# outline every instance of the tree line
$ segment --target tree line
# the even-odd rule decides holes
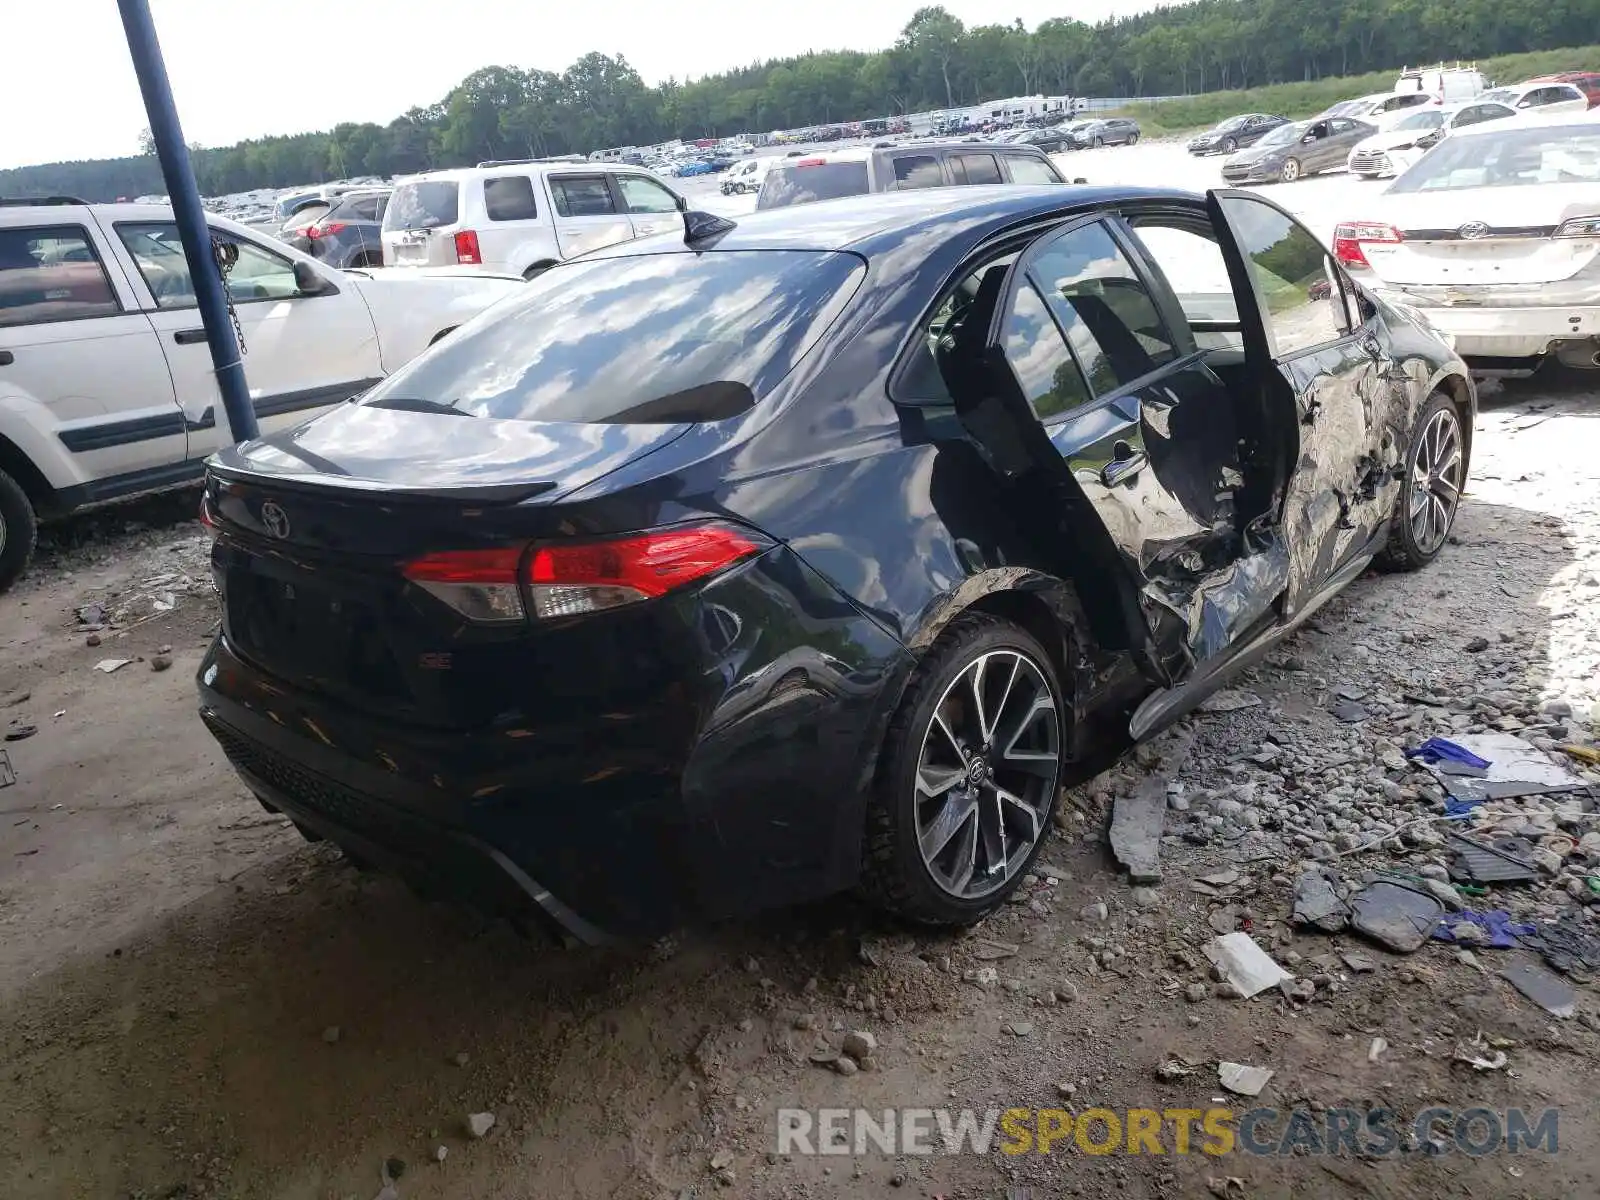
[[[473,72],[436,104],[411,109],[385,125],[345,123],[327,131],[249,140],[227,148],[197,148],[192,158],[203,193],[217,194],[365,175],[387,176],[496,158],[529,157],[831,123],[950,107],[1012,95],[1159,96],[1349,75],[1415,64],[1588,44],[1596,39],[1596,0],[1198,0],[1093,24],[1057,17],[1030,31],[1020,22],[969,27],[940,6],[918,9],[893,46],[878,52],[824,52],[768,61],[695,80],[648,86],[624,58],[591,52],[560,73],[493,65]],[[147,153],[120,159],[52,164],[0,171],[0,195],[71,194],[97,201],[165,191],[155,159]]]

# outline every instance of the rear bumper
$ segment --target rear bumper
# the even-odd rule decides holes
[[[1428,304],[1401,290],[1378,288],[1380,296],[1419,309],[1435,327],[1453,335],[1457,352],[1464,357],[1532,357],[1547,354],[1559,343],[1600,338],[1600,305],[1583,305],[1532,307],[1460,306]]]
[[[606,705],[542,726],[511,711],[481,730],[446,730],[405,725],[290,685],[237,655],[223,636],[208,651],[197,678],[202,718],[244,780],[266,803],[373,863],[487,910],[510,915],[536,910],[580,942],[653,935],[685,923],[816,898],[851,886],[859,869],[864,798],[878,746],[910,664],[905,650],[782,547],[712,582],[687,609],[688,623],[660,631],[684,653],[674,682],[645,703]],[[555,681],[530,680],[530,687],[548,695]]]

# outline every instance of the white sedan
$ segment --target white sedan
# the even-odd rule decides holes
[[[1347,158],[1347,169],[1352,176],[1368,179],[1396,176],[1411,166],[1430,148],[1457,130],[1473,125],[1519,115],[1516,110],[1502,102],[1479,100],[1440,106],[1428,106],[1410,111],[1382,131],[1358,143]]]
[[[1552,353],[1571,367],[1600,367],[1600,121],[1581,115],[1487,123],[1459,131],[1439,144],[1377,197],[1368,211],[1335,227],[1334,248],[1337,259],[1374,295],[1418,310],[1437,328],[1453,337],[1458,351],[1481,369],[1528,370]]]

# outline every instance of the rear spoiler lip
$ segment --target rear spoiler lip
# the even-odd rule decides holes
[[[281,491],[319,492],[339,491],[371,495],[379,493],[397,503],[448,502],[470,504],[513,504],[557,490],[559,485],[552,481],[521,481],[499,484],[469,484],[460,486],[404,487],[385,481],[323,473],[296,475],[269,473],[222,463],[215,456],[207,463],[207,477]]]

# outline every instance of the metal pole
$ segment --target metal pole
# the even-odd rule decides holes
[[[147,0],[117,0],[126,37],[150,123],[150,127],[192,280],[232,438],[237,442],[256,437],[259,432],[228,307],[224,285],[213,254],[206,220]]]

